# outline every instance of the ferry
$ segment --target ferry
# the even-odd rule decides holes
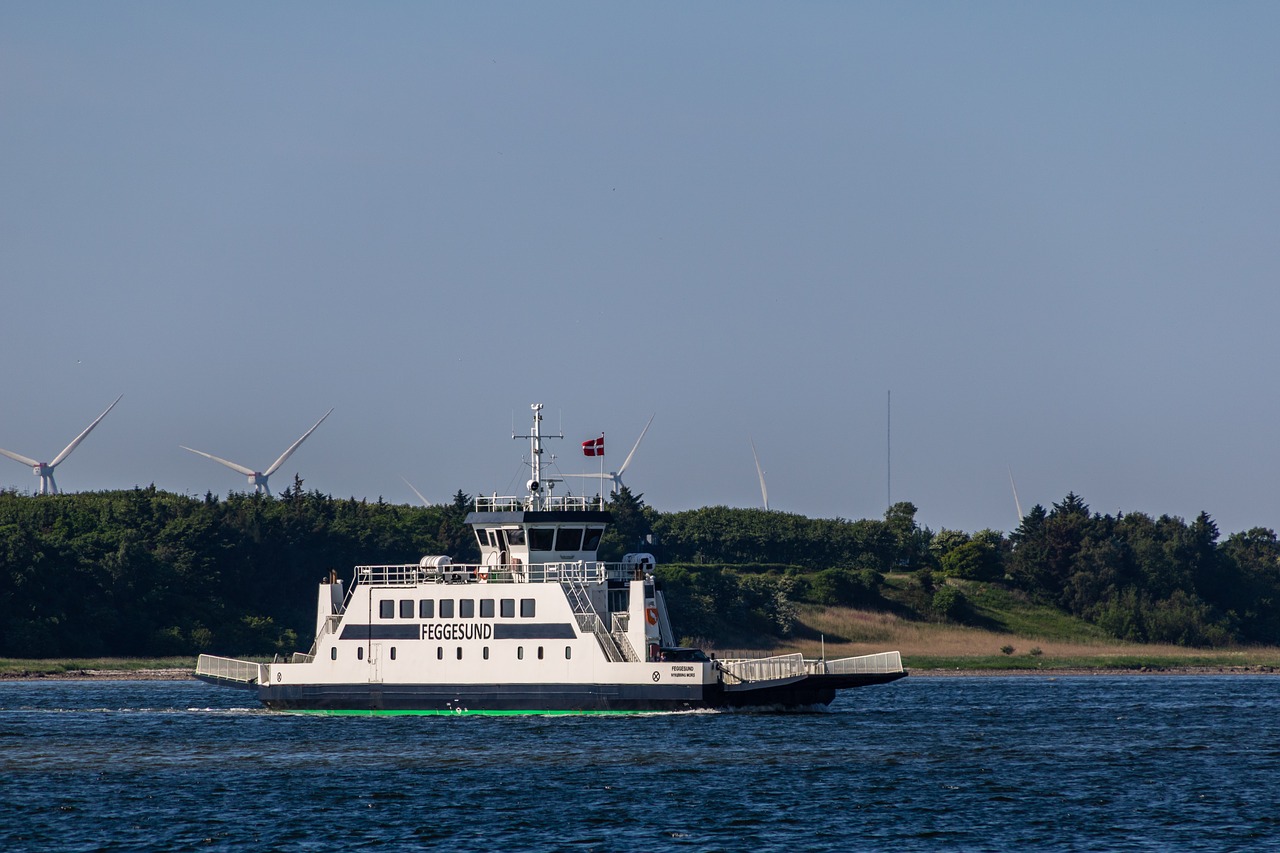
[[[314,643],[308,652],[265,663],[202,654],[198,660],[195,677],[214,684],[249,689],[270,710],[339,714],[531,714],[669,712],[708,709],[820,709],[832,702],[839,690],[891,682],[906,676],[898,651],[832,660],[805,658],[800,654],[744,659],[722,659],[676,644],[653,555],[636,551],[616,563],[597,560],[598,547],[611,519],[604,496],[589,497],[555,493],[558,480],[543,477],[542,404],[532,404],[533,424],[528,435],[512,437],[529,440],[531,477],[524,496],[478,496],[466,520],[476,534],[481,556],[477,564],[461,564],[444,555],[423,556],[416,564],[356,566],[349,585],[332,573],[318,585]]]

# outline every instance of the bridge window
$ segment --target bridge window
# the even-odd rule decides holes
[[[399,602],[399,614],[400,618],[409,619],[413,618],[414,614],[414,601],[406,599]]]
[[[454,600],[450,599],[441,599],[439,602],[439,614],[440,618],[454,618]]]
[[[493,618],[495,614],[494,601],[493,599],[480,599],[480,618]]]
[[[475,602],[471,599],[462,599],[458,601],[459,608],[458,612],[460,618],[474,618],[475,614]]]
[[[585,551],[597,551],[601,538],[604,532],[604,528],[587,528],[582,548]]]
[[[477,537],[479,544],[482,548],[488,544],[486,536],[485,531],[481,530],[476,530],[475,534]]]
[[[430,599],[423,599],[419,601],[419,618],[425,619],[434,618],[435,609],[434,606],[434,600]]]
[[[555,550],[561,552],[574,552],[582,550],[583,528],[560,528],[557,533]]]
[[[379,614],[381,619],[389,619],[394,618],[395,601],[391,600],[381,600],[379,603]]]
[[[522,599],[520,603],[520,614],[522,618],[535,618],[535,599]]]
[[[549,551],[553,550],[554,536],[555,532],[554,528],[531,528],[528,532],[528,537],[529,547],[531,551]]]
[[[522,528],[506,529],[508,543],[513,546],[523,546],[525,543],[525,534]]]
[[[501,618],[515,618],[515,599],[500,599],[500,608]]]

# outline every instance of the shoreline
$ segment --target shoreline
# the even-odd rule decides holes
[[[1130,677],[1153,676],[1273,676],[1280,675],[1280,668],[1266,665],[1244,665],[1238,666],[1147,666],[1134,668],[1082,667],[1006,669],[931,668],[906,669],[910,678],[994,677],[1070,677],[1123,676]],[[46,672],[26,670],[0,673],[0,681],[177,681],[196,680],[192,670],[176,668],[128,670],[87,669]]]

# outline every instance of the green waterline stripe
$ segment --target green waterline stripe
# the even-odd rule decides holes
[[[527,715],[550,716],[599,715],[631,715],[659,713],[663,712],[630,710],[441,710],[437,709],[425,710],[376,710],[342,709],[323,710],[313,709],[290,709],[281,712],[327,716],[522,716]]]

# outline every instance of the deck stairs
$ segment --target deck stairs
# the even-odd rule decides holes
[[[639,660],[624,633],[616,631],[611,632],[593,606],[585,584],[577,581],[564,581],[561,585],[564,590],[580,629],[591,632],[596,638],[609,661],[614,662],[626,662]]]

